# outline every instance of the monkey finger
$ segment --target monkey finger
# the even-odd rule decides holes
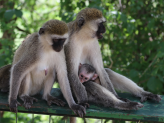
[[[140,102],[142,103],[146,101],[148,99],[145,97],[141,97]]]
[[[137,107],[140,108],[144,107],[144,105],[140,103],[139,102]]]
[[[60,104],[63,108],[66,103],[62,101],[61,103],[60,101]]]
[[[73,109],[74,114],[78,115],[77,111],[74,111]]]
[[[82,112],[78,110],[78,112],[77,110],[78,114],[82,119],[83,117],[83,113]]]

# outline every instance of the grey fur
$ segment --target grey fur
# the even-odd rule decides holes
[[[107,93],[104,92],[110,92],[105,88],[98,84],[94,82],[90,81],[86,82],[84,82],[83,85],[85,86],[88,96],[88,101],[94,103],[105,106],[106,107],[111,107],[116,108],[122,110],[136,110],[143,107],[143,105],[141,103],[129,101],[129,102],[120,101],[118,102],[114,101]]]

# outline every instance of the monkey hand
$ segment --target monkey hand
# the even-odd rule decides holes
[[[86,113],[86,109],[84,107],[80,105],[75,104],[70,107],[76,115],[79,115],[82,119],[83,117]]]
[[[12,99],[11,97],[10,101],[9,106],[11,112],[13,112],[17,113],[17,106],[20,105],[21,105],[16,99]]]
[[[49,106],[53,103],[59,106],[62,106],[63,107],[66,103],[63,101],[59,99],[57,99],[57,98],[50,95],[48,96],[47,97],[47,103]]]
[[[26,109],[30,109],[33,103],[33,101],[37,102],[38,100],[35,98],[28,96],[20,96],[20,97],[24,102],[24,106]]]
[[[144,102],[148,100],[146,99],[156,100],[154,101],[160,102],[161,100],[161,96],[156,94],[150,93],[152,92],[146,92],[146,91],[142,93],[140,102]]]

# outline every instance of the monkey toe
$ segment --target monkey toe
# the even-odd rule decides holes
[[[125,102],[132,102],[130,100],[125,98],[120,97],[116,97],[119,99]]]
[[[141,97],[140,102],[142,103],[148,100],[147,99],[146,97],[145,97]]]
[[[159,95],[148,92],[144,92],[143,94],[142,92],[142,96],[140,102],[144,102],[148,100],[146,99],[149,99],[159,102],[161,101],[161,96]]]
[[[66,103],[63,101],[54,97],[50,96],[49,95],[47,102],[49,106],[53,103],[59,106],[62,106],[63,107]]]
[[[140,103],[136,102],[130,102],[129,105],[130,105],[130,109],[137,110],[140,108],[142,108],[144,105]]]
[[[144,107],[144,105],[140,103],[138,103],[137,107],[140,108]]]
[[[54,103],[58,105],[63,107],[65,105],[65,101],[64,103],[63,101],[59,99],[55,99],[54,101],[53,99],[53,103]]]

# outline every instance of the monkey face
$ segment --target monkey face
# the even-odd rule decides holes
[[[64,43],[66,39],[67,38],[63,38],[57,39],[53,38],[52,41],[52,47],[56,52],[60,52],[62,50]]]
[[[98,23],[98,29],[96,33],[96,35],[98,39],[102,39],[103,37],[103,33],[107,32],[106,31],[106,29],[104,25],[102,24],[105,22],[100,22],[102,23]]]

